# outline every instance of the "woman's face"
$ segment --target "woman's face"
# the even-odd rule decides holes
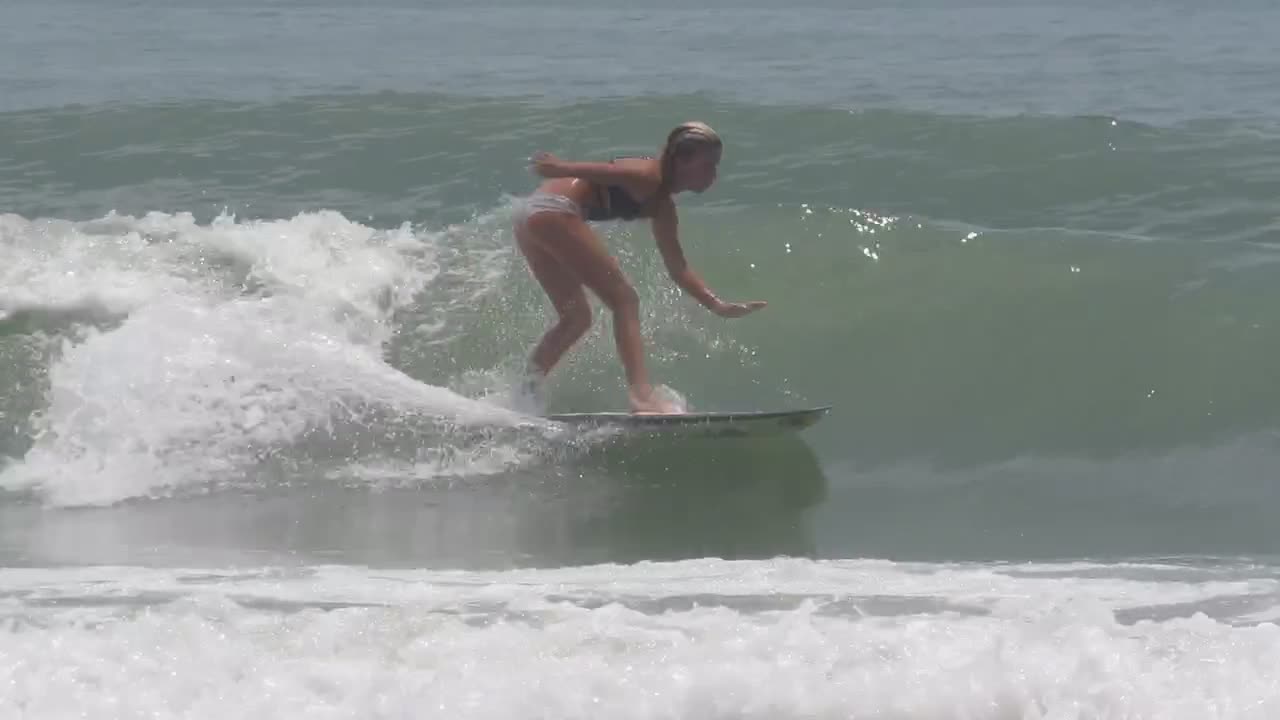
[[[717,178],[718,168],[721,157],[721,149],[709,147],[702,149],[696,150],[690,155],[677,159],[676,166],[680,184],[683,188],[700,193],[711,187]]]

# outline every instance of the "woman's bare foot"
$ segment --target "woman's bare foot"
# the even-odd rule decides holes
[[[628,394],[632,414],[679,414],[684,412],[680,405],[661,396],[652,390],[643,395],[636,390],[631,390]]]

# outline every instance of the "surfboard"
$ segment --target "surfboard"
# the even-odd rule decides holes
[[[832,406],[820,406],[811,408],[765,411],[693,412],[678,414],[654,415],[634,414],[625,412],[565,413],[547,415],[546,419],[580,429],[614,428],[627,432],[654,433],[684,435],[741,436],[799,431],[814,424],[827,414]]]

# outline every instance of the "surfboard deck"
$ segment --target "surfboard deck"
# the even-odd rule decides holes
[[[826,415],[832,406],[821,406],[794,410],[701,412],[663,415],[647,415],[622,412],[566,413],[545,415],[548,420],[584,429],[604,427],[613,427],[629,432],[731,436],[793,432],[813,425]]]

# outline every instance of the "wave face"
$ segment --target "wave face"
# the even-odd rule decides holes
[[[642,224],[601,227],[642,293],[655,374],[698,408],[833,403],[837,411],[809,434],[825,482],[850,489],[916,483],[1021,485],[1038,506],[1062,493],[1119,493],[1144,504],[1225,503],[1246,514],[1274,493],[1265,471],[1274,456],[1276,327],[1266,310],[1276,302],[1272,209],[1277,139],[1227,121],[1152,126],[1100,117],[989,117],[717,103],[705,109],[730,142],[722,182],[708,195],[684,200],[682,231],[694,264],[724,296],[771,301],[768,310],[738,323],[712,318],[673,291]],[[544,301],[511,249],[508,200],[531,186],[522,162],[531,148],[548,147],[571,156],[645,150],[649,135],[689,99],[668,97],[582,102],[560,110],[520,101],[380,94],[253,104],[212,101],[21,112],[0,115],[0,127],[24,139],[1,159],[12,196],[31,211],[3,217],[3,388],[4,488],[58,504],[107,503],[183,488],[250,483],[266,461],[281,477],[352,476],[352,467],[413,467],[425,447],[442,473],[505,472],[547,452],[543,439],[448,434],[461,408],[507,418],[512,404],[496,401],[547,319]],[[587,410],[619,406],[620,381],[605,314],[550,387],[550,409]],[[383,457],[350,459],[405,432],[424,433]],[[566,140],[555,128],[565,122],[587,130]]]

